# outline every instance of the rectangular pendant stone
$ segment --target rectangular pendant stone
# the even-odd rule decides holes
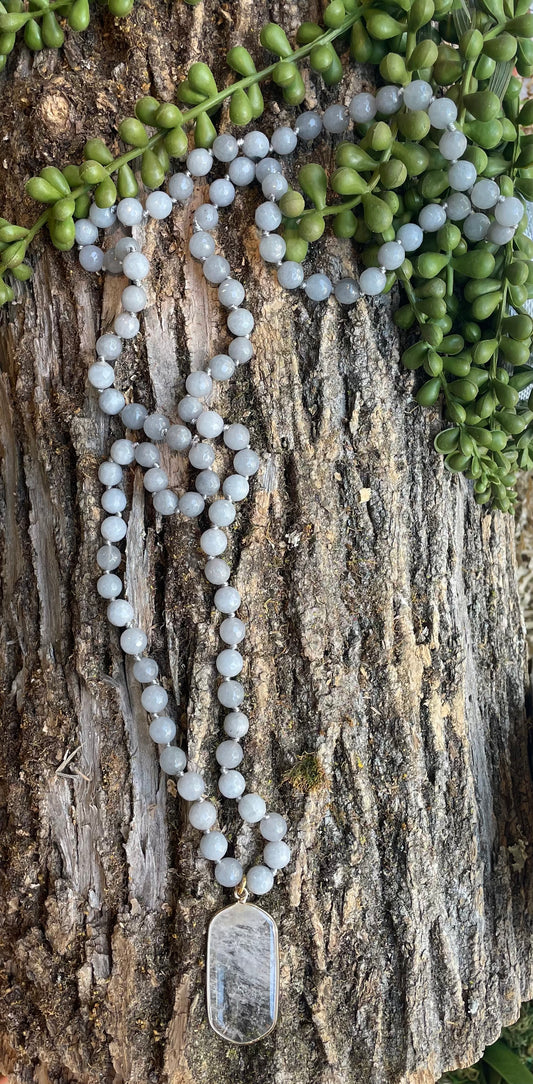
[[[253,904],[237,902],[219,912],[210,922],[207,951],[207,1001],[209,1022],[215,1032],[228,1041],[239,1044],[252,1043],[264,1037],[274,1028],[277,1019],[279,983],[278,935],[276,923],[265,911]]]

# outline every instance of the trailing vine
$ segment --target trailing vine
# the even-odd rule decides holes
[[[305,60],[328,87],[341,81],[346,51],[358,63],[375,64],[384,83],[405,89],[414,80],[424,80],[457,105],[458,123],[469,142],[461,162],[471,163],[478,178],[498,184],[498,198],[533,199],[533,102],[520,101],[521,79],[533,73],[533,16],[528,12],[529,0],[480,0],[476,11],[450,0],[330,0],[321,25],[307,21],[299,26],[294,49],[282,28],[272,22],[263,28],[259,40],[275,59],[260,70],[244,46],[232,47],[226,59],[236,81],[219,89],[207,64],[194,63],[177,89],[177,104],[144,97],[137,102],[134,115],[121,122],[117,134],[126,148],[117,158],[99,138],[86,143],[81,165],[48,166],[26,183],[27,194],[47,207],[29,229],[0,219],[0,276],[8,270],[15,279],[28,280],[32,271],[25,258],[29,244],[44,225],[57,249],[69,250],[75,243],[75,219],[87,216],[92,197],[100,208],[139,192],[132,166],[139,159],[142,184],[157,189],[163,182],[173,160],[186,158],[191,128],[197,147],[210,147],[218,133],[212,117],[227,99],[231,124],[243,127],[263,114],[261,83],[270,78],[279,88],[288,106],[300,106],[306,95],[300,67]],[[420,249],[387,276],[387,290],[398,280],[405,298],[393,318],[411,340],[403,353],[403,365],[426,376],[415,397],[420,405],[432,407],[441,396],[448,426],[434,441],[450,472],[464,472],[472,481],[477,502],[511,512],[518,470],[533,468],[533,396],[522,398],[533,383],[530,361],[533,322],[524,307],[533,297],[533,241],[526,235],[526,208],[512,238],[471,240],[451,215],[439,229],[425,234]],[[380,247],[393,240],[402,226],[415,221],[426,204],[445,205],[450,196],[449,162],[438,149],[441,132],[433,126],[427,110],[401,107],[387,115],[355,123],[357,141],[337,143],[335,168],[329,178],[320,164],[308,161],[297,174],[300,191],[293,187],[280,199],[287,259],[302,262],[310,245],[330,227],[338,238],[353,239],[365,267],[376,267]],[[13,299],[13,287],[0,278],[0,304]]]
[[[5,68],[8,56],[15,47],[17,34],[21,33],[26,46],[34,52],[46,48],[59,49],[63,44],[65,35],[60,19],[64,18],[71,29],[75,31],[85,31],[89,25],[91,14],[88,0],[28,0],[27,9],[22,0],[0,0],[0,72]],[[106,5],[113,16],[122,17],[130,13],[134,4],[134,0],[106,0]]]

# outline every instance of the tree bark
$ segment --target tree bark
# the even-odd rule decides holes
[[[3,449],[2,646],[3,729],[1,958],[3,965],[0,1065],[13,1082],[221,1084],[354,1084],[434,1081],[445,1069],[472,1063],[533,994],[532,788],[527,746],[525,633],[517,594],[512,518],[478,509],[464,480],[446,473],[432,446],[440,416],[417,407],[412,398],[416,378],[399,366],[399,337],[390,317],[396,298],[342,310],[332,302],[317,307],[281,291],[258,257],[253,215],[257,193],[246,193],[222,222],[221,247],[245,282],[257,323],[254,360],[219,400],[222,414],[250,425],[263,464],[230,546],[249,625],[245,675],[253,723],[246,744],[246,780],[289,817],[294,861],[272,893],[272,909],[281,929],[281,1021],[271,1037],[250,1049],[226,1046],[208,1029],[204,1005],[205,934],[210,917],[224,903],[171,781],[160,774],[137,689],[94,589],[100,517],[97,469],[119,427],[103,419],[85,381],[96,337],[118,312],[122,278],[102,282],[42,241],[33,277],[1,322],[0,437]],[[2,85],[4,206],[20,220],[23,180],[43,164],[79,160],[84,140],[96,135],[113,140],[117,124],[144,92],[168,99],[191,60],[207,60],[223,82],[225,51],[240,42],[260,57],[256,30],[271,17],[290,31],[319,9],[290,3],[203,4],[197,8],[151,0],[119,23],[97,13],[86,35],[70,35],[62,55],[19,53]],[[178,705],[178,718],[189,752],[215,792],[214,749],[218,739],[212,592],[202,575],[197,526],[158,519],[132,471],[128,591]],[[173,419],[189,361],[198,366],[225,344],[221,314],[187,248],[191,210],[138,232],[153,263],[144,334],[118,363],[121,384]],[[315,246],[309,267],[348,273],[357,266],[350,243],[330,239]],[[253,859],[257,842],[223,809],[221,816],[241,856]],[[264,130],[287,116],[271,95]],[[169,462],[173,482],[183,482],[183,468]],[[337,90],[319,93],[321,105],[336,100]]]

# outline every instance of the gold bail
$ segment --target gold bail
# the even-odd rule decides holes
[[[236,887],[234,893],[236,899],[241,903],[245,903],[249,896],[249,892],[246,887],[246,875],[243,875],[241,882]]]

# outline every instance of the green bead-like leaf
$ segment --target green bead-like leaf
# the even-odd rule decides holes
[[[87,29],[90,21],[90,12],[88,0],[75,0],[67,15],[69,26],[75,31],[83,31]]]
[[[61,47],[64,41],[64,34],[53,11],[47,11],[44,15],[41,22],[41,28],[42,38],[45,46],[57,49]]]
[[[281,27],[272,22],[265,25],[262,29],[260,35],[260,41],[264,48],[265,48],[275,55],[281,58],[285,58],[292,55],[292,49],[285,33]]]
[[[137,181],[133,172],[128,164],[124,164],[119,168],[117,176],[117,189],[120,199],[137,196],[139,189]]]
[[[249,76],[254,74],[256,70],[256,65],[249,51],[242,46],[236,46],[229,50],[226,59],[229,67],[236,72],[244,76]]]
[[[230,119],[232,123],[239,126],[243,126],[249,123],[252,118],[252,109],[247,95],[245,91],[240,88],[232,95],[230,102]]]
[[[156,189],[163,183],[165,175],[165,170],[155,153],[151,150],[147,148],[142,155],[141,172],[142,181],[145,186],[152,189]]]
[[[309,163],[301,168],[298,175],[298,179],[301,187],[305,193],[318,210],[322,210],[326,206],[327,184],[327,178],[324,168],[317,163]]]
[[[102,165],[110,165],[113,161],[113,155],[109,149],[101,139],[90,139],[85,145],[83,152],[83,156],[85,160],[92,160],[98,162]]]
[[[129,117],[122,121],[119,126],[118,133],[121,140],[125,143],[135,147],[141,148],[145,147],[148,142],[149,136],[143,123],[135,117]]]

